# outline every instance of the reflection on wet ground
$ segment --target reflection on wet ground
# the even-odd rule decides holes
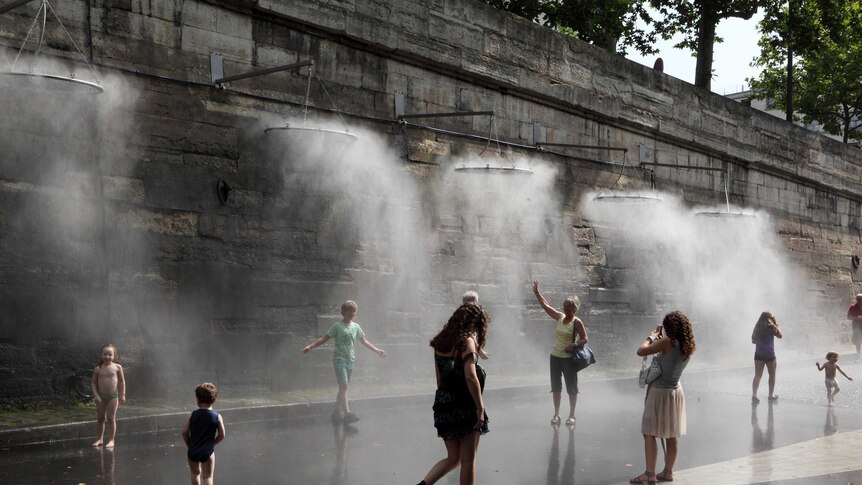
[[[820,439],[840,442],[841,436],[862,435],[862,406],[856,383],[846,383],[835,408],[826,407],[821,376],[807,362],[779,367],[779,401],[750,404],[750,370],[690,373],[684,377],[689,424],[688,435],[681,439],[677,482],[686,484],[686,472],[759,453],[773,453],[773,458],[746,461],[744,478],[739,472],[730,483],[745,483],[746,477],[776,476],[775,484],[846,484],[861,476],[858,471],[841,470],[796,481],[788,479],[785,461],[804,467],[821,458],[810,456],[794,461],[780,451],[804,445],[805,453],[833,453],[818,445]],[[431,424],[430,398],[427,405],[370,409],[357,402],[352,406],[362,419],[350,426],[332,424],[327,414],[306,419],[227,424],[228,438],[217,449],[216,482],[247,485],[280,483],[350,485],[416,484],[432,464],[446,453]],[[493,427],[480,443],[477,483],[512,485],[622,484],[643,470],[643,442],[639,432],[643,395],[633,379],[587,382],[588,370],[584,373],[575,427],[550,427],[551,397],[542,391],[518,398],[502,399],[490,394],[486,403]],[[89,484],[184,483],[189,480],[182,437],[176,432],[120,437],[114,451],[89,447],[86,442],[70,442],[0,450],[0,484],[85,483]],[[859,364],[844,364],[849,375],[861,374]],[[458,483],[456,472],[441,481],[442,485]],[[722,476],[708,483],[725,483]]]

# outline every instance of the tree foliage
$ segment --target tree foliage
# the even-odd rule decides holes
[[[628,48],[632,48],[644,55],[658,53],[654,46],[658,37],[669,39],[679,33],[684,37],[675,47],[693,50],[698,57],[694,84],[708,89],[711,87],[714,42],[722,42],[715,34],[717,24],[723,19],[734,17],[749,19],[757,12],[759,6],[768,0],[521,0],[484,0],[489,4],[573,35],[583,40],[611,51],[625,54]]]
[[[750,19],[758,10],[765,0],[677,0],[650,0],[650,5],[661,14],[662,19],[654,24],[661,38],[669,39],[676,34],[682,34],[684,39],[674,47],[688,49],[696,53],[697,59],[695,77],[695,85],[707,89],[711,88],[714,43],[723,41],[716,34],[716,27],[721,20],[732,18]]]
[[[767,6],[768,14],[759,25],[761,54],[753,63],[762,70],[757,78],[748,80],[759,99],[773,99],[775,108],[786,109],[788,101],[792,103],[796,118],[806,124],[818,123],[829,133],[841,136],[845,143],[852,139],[862,139],[862,75],[862,0],[795,0],[789,5],[776,2]],[[788,85],[787,61],[790,54],[794,59],[792,74],[793,88],[791,98],[787,99]]]
[[[646,9],[644,0],[485,0],[488,4],[558,30],[604,49],[624,55],[630,47],[644,55],[656,53],[655,44],[657,37],[655,31],[649,28],[653,21]],[[638,25],[638,20],[644,27]]]

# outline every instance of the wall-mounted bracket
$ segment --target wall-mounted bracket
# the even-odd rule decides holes
[[[462,111],[454,112],[432,113],[417,113],[405,114],[405,94],[401,92],[395,92],[395,120],[402,121],[406,119],[417,118],[451,117],[485,116],[493,117],[496,113],[493,111]]]
[[[284,71],[293,71],[308,66],[310,71],[315,63],[312,60],[302,61],[291,64],[274,67],[237,75],[224,77],[224,69],[223,56],[215,52],[210,53],[211,77],[211,81],[214,86],[221,88],[227,83],[240,80],[274,73]]]

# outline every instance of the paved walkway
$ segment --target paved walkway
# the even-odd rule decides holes
[[[687,398],[688,434],[681,440],[674,484],[703,484],[844,485],[862,482],[862,462],[855,456],[862,447],[862,384],[843,381],[836,408],[826,408],[822,377],[810,362],[794,364],[782,363],[778,402],[749,403],[750,369],[687,373],[683,378]],[[352,409],[362,417],[354,426],[334,425],[330,420],[331,404],[306,408],[304,414],[272,415],[253,409],[225,413],[229,438],[218,447],[217,482],[222,483],[264,484],[415,485],[435,461],[444,457],[444,446],[435,435],[431,421],[430,396],[422,395],[411,398],[353,402]],[[481,439],[476,483],[508,485],[600,485],[623,484],[643,470],[643,442],[639,433],[644,394],[633,378],[582,382],[575,427],[550,427],[551,407],[547,389],[528,389],[524,392],[490,392],[487,398],[491,432]],[[0,483],[11,485],[41,483],[127,484],[132,483],[183,483],[188,479],[185,452],[176,422],[162,418],[165,423],[152,432],[120,437],[115,451],[93,448],[83,439],[45,442],[34,446],[0,448]],[[844,368],[851,376],[862,376],[862,365],[847,363]],[[441,485],[457,484],[457,472],[440,481]],[[489,381],[495,377],[493,362],[488,361]]]
[[[821,483],[824,476],[846,473],[851,477],[855,476],[858,482],[862,481],[861,463],[858,455],[862,449],[862,430],[855,430],[814,439],[732,460],[681,470],[674,475],[674,482],[678,485],[686,485],[718,483],[725,485],[738,485],[799,479],[812,479],[806,483]],[[837,478],[844,483],[851,483],[842,478]]]

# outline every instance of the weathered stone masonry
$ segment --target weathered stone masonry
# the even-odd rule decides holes
[[[431,192],[451,154],[465,153],[465,139],[371,119],[392,120],[395,92],[405,92],[408,113],[495,109],[500,138],[518,144],[533,145],[533,121],[541,122],[544,141],[626,147],[633,162],[644,145],[642,161],[727,168],[732,202],[769,211],[789,252],[810,271],[808,286],[820,301],[822,325],[841,323],[844,304],[860,289],[850,256],[861,253],[862,152],[841,144],[471,0],[224,0],[58,0],[54,8],[107,82],[109,102],[77,111],[74,121],[53,126],[50,115],[28,114],[36,104],[22,101],[19,92],[3,91],[0,147],[0,349],[1,403],[48,399],[64,394],[66,374],[95,363],[96,349],[107,338],[117,342],[135,385],[157,389],[217,377],[221,383],[265,389],[294,389],[329,374],[328,356],[320,352],[286,374],[280,371],[304,343],[336,317],[341,300],[396,287],[385,257],[321,223],[325,194],[315,192],[313,174],[285,174],[261,150],[263,121],[301,115],[307,77],[287,72],[237,83],[222,91],[210,86],[210,51],[224,55],[226,72],[233,74],[311,58],[328,94],[316,83],[311,95],[314,118],[336,122],[332,108],[363,115],[349,121],[380,133],[403,156],[405,175]],[[506,256],[512,243],[483,234],[480,214],[448,214],[432,217],[439,241],[432,260],[452,277],[433,283],[419,306],[400,302],[381,309],[364,304],[362,321],[379,322],[366,330],[403,362],[423,347],[428,322],[441,322],[463,289],[478,284],[483,300],[529,321],[543,318],[528,306],[527,281],[510,281],[505,268],[522,263]],[[615,278],[606,254],[614,244],[581,218],[577,204],[582,192],[615,181],[618,167],[587,161],[596,154],[572,151],[578,159],[539,155],[562,168],[555,184],[565,208],[551,223],[571,228],[567,236],[578,246],[578,262],[553,248],[521,248],[534,254],[529,263],[555,293],[577,289],[588,313],[610,308],[621,316],[612,322],[598,316],[591,325],[609,336],[603,353],[628,340],[628,327],[653,318]],[[717,172],[655,168],[656,185],[693,203],[713,201],[721,183]],[[0,40],[12,56],[27,32],[35,4],[0,16]],[[499,267],[478,283],[458,269],[478,253],[494,260]],[[436,127],[486,136],[487,119],[460,118],[435,121]],[[74,57],[73,47],[51,22],[45,48],[54,57]],[[219,205],[212,186],[221,177],[235,185],[229,206]],[[630,170],[621,182],[631,187],[648,187],[649,172]],[[433,196],[406,203],[433,207]],[[63,101],[33,94],[42,103]]]

